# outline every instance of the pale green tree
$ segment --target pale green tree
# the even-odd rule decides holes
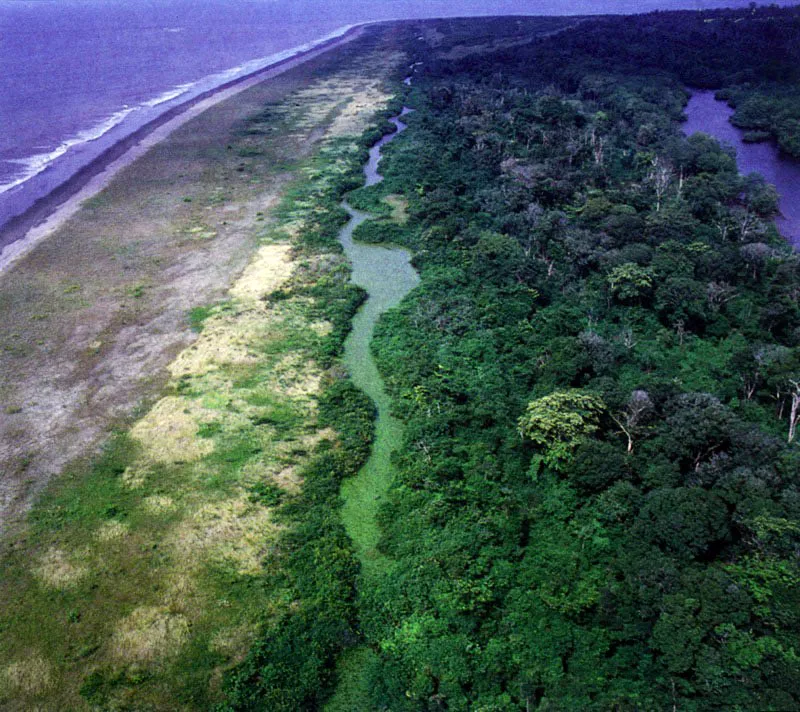
[[[542,461],[555,469],[560,469],[570,460],[575,450],[584,440],[598,430],[600,416],[605,410],[605,404],[598,396],[576,389],[555,392],[530,402],[519,420],[519,430],[522,436],[528,438],[543,449]]]

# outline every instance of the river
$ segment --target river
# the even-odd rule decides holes
[[[434,0],[256,0],[0,0],[0,163],[0,227],[26,211],[104,153],[153,120],[201,94],[267,66],[350,25],[389,19],[500,15],[583,15],[746,4],[747,0]]]
[[[780,214],[776,219],[777,228],[796,248],[800,248],[800,162],[784,156],[772,142],[756,143],[745,143],[742,138],[745,133],[733,126],[729,120],[734,111],[725,102],[716,100],[712,91],[694,91],[685,110],[688,118],[682,129],[687,136],[697,132],[704,132],[733,147],[736,151],[737,162],[740,172],[745,175],[754,172],[760,173],[767,181],[775,186],[780,196]]]
[[[372,355],[370,347],[375,325],[382,314],[399,303],[402,299],[420,280],[410,261],[412,253],[400,247],[360,243],[353,240],[353,231],[364,221],[371,219],[371,215],[354,209],[346,201],[342,204],[351,218],[341,231],[339,239],[352,266],[352,281],[366,290],[368,298],[353,320],[353,327],[345,343],[344,361],[353,382],[371,398],[377,407],[376,433],[370,458],[357,476],[345,482],[342,488],[343,503],[342,516],[348,533],[355,545],[365,573],[378,563],[379,558],[375,550],[379,535],[376,519],[377,510],[393,478],[391,455],[401,440],[402,424],[390,414],[390,401]],[[382,148],[407,128],[399,118],[411,111],[405,107],[400,115],[391,119],[397,130],[383,138],[372,147],[365,169],[365,186],[372,186],[383,180],[378,170]]]
[[[353,209],[345,200],[342,205],[350,216],[350,221],[340,230],[339,239],[352,266],[352,282],[367,290],[367,300],[355,316],[351,331],[344,345],[344,363],[355,385],[372,399],[377,409],[375,436],[369,458],[356,476],[344,481],[341,490],[343,504],[341,512],[343,524],[355,547],[361,566],[360,589],[370,589],[370,581],[388,562],[376,551],[380,533],[377,521],[378,510],[385,498],[395,474],[391,456],[402,440],[403,424],[390,413],[391,402],[371,352],[371,343],[375,327],[381,315],[398,304],[420,281],[411,263],[411,252],[401,247],[360,243],[353,240],[353,231],[373,215]],[[333,697],[325,706],[325,712],[346,712],[366,708],[368,682],[364,675],[375,653],[366,645],[362,644],[344,652],[338,663],[339,684]],[[401,117],[412,111],[405,106],[400,115],[389,119],[398,130],[383,137],[370,149],[368,161],[364,168],[366,186],[372,186],[384,180],[379,171],[382,148],[407,128]],[[409,76],[404,84],[411,85]]]

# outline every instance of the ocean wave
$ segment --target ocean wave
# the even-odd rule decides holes
[[[343,36],[357,25],[352,24],[343,26],[324,36],[300,45],[263,57],[250,60],[230,69],[211,75],[197,83],[218,85],[268,68],[278,63],[314,49],[320,45]]]
[[[92,127],[80,132],[75,136],[64,141],[53,150],[18,159],[6,159],[7,163],[15,164],[22,167],[21,172],[6,183],[0,185],[0,195],[20,185],[43,171],[55,161],[76,146],[88,143],[100,138],[122,122],[125,118],[139,108],[126,106]]]
[[[194,82],[177,86],[150,100],[143,102],[142,106],[154,107],[177,98],[188,92],[194,85]]]
[[[226,83],[259,71],[313,49],[324,43],[341,37],[356,25],[345,25],[325,36],[295,47],[267,56],[247,61],[235,67],[205,77],[195,82],[179,85],[172,88],[153,98],[133,107],[126,106],[92,127],[64,141],[51,151],[39,153],[24,158],[6,159],[6,163],[22,166],[11,179],[4,183],[0,183],[0,194],[7,192],[19,186],[45,170],[54,162],[75,147],[97,140],[124,121],[130,114],[143,109],[152,109],[187,94],[209,90]]]

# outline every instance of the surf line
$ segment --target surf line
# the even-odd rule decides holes
[[[364,32],[369,23],[349,27],[339,36],[322,41],[309,50],[300,52],[256,71],[230,80],[171,108],[112,145],[45,195],[0,226],[0,274],[14,262],[29,252],[37,244],[51,234],[78,211],[84,201],[94,196],[109,184],[116,174],[184,124],[218,103],[319,56],[335,48],[358,39]]]

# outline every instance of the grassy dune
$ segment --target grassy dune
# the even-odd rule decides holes
[[[6,542],[0,589],[0,705],[5,709],[198,709],[221,700],[223,673],[244,658],[264,623],[297,605],[275,565],[288,522],[275,512],[303,492],[305,469],[318,453],[337,448],[339,436],[319,414],[318,398],[342,374],[335,357],[343,338],[349,304],[341,294],[350,272],[341,254],[329,244],[312,245],[322,219],[331,219],[317,199],[361,161],[358,138],[389,99],[382,86],[403,56],[373,49],[368,40],[250,91],[199,117],[126,171],[61,231],[4,275],[0,319],[11,328],[2,334],[1,372],[8,374],[0,387],[7,410],[2,432],[7,471],[20,486],[8,498],[24,501],[26,477],[33,492],[44,476],[81,454],[113,423],[122,424],[97,457],[75,462],[49,486],[22,526]],[[131,422],[127,413],[144,395],[149,402]]]

